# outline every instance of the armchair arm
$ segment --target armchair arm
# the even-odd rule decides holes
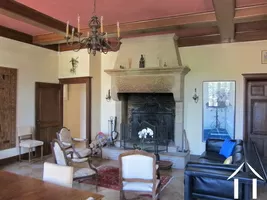
[[[229,164],[221,164],[209,163],[205,163],[193,162],[191,161],[187,163],[186,168],[189,167],[203,168],[208,169],[215,169],[222,170],[220,169],[231,170],[236,170],[237,167],[235,165]]]
[[[88,141],[88,139],[80,138],[72,138],[73,141],[79,142],[83,142]]]
[[[206,168],[194,167],[187,167],[187,168],[184,173],[186,176],[191,177],[205,177],[215,179],[227,180],[237,168],[235,169],[230,169],[232,168],[227,169],[210,167]],[[251,184],[251,179],[255,177],[254,176],[246,172],[242,172],[242,171],[236,174],[234,178],[240,179],[239,180],[240,183]],[[258,182],[262,184],[264,181],[258,179]]]

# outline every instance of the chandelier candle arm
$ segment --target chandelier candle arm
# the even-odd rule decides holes
[[[119,22],[117,22],[117,37],[120,38],[120,31]]]
[[[74,28],[73,26],[72,31],[71,38],[73,42],[74,39]]]
[[[80,33],[80,15],[78,13],[78,17],[77,21],[78,19],[78,24],[77,29],[78,27],[78,33]]]
[[[101,16],[101,22],[100,20],[101,28],[101,33],[103,33],[103,16]]]
[[[69,21],[67,21],[66,30],[66,38],[68,38],[69,34]]]

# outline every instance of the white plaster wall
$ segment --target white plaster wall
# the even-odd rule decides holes
[[[91,134],[91,138],[94,139],[97,134],[97,133],[101,131],[101,53],[97,52],[97,53],[95,56],[91,54],[90,57],[90,75],[92,78],[92,83],[91,81],[92,87],[92,92],[91,90],[92,98],[92,121]]]
[[[69,85],[68,86],[68,99],[63,101],[63,109],[64,107],[63,114],[63,126],[64,126],[70,129],[72,137],[82,138],[86,138],[86,88],[86,84],[71,84]]]
[[[80,87],[80,138],[84,138],[85,140],[86,136],[86,122],[87,124],[86,119],[86,84],[81,84]]]
[[[6,38],[0,37],[0,66],[14,68],[18,68],[17,98],[17,126],[35,126],[35,82],[45,82],[58,83],[58,56],[56,52],[24,43],[12,40]],[[0,151],[0,159],[14,156],[18,154],[16,147],[11,149],[5,150]]]
[[[105,69],[110,69],[114,68],[115,62],[117,58],[118,52],[109,52],[108,54],[104,55],[102,53],[101,58],[101,131],[105,133],[108,133],[108,121],[110,118],[110,116],[115,116],[115,108],[116,102],[112,100],[109,102],[105,101],[107,100],[105,99],[109,89],[111,88],[111,76],[104,72]],[[119,126],[118,124],[117,128]]]
[[[60,78],[64,78],[77,77],[89,76],[90,55],[88,53],[86,49],[83,49],[78,52],[71,51],[67,51],[58,53],[59,57],[58,77]],[[76,73],[74,74],[70,72],[70,70],[72,67],[72,65],[70,61],[73,58],[78,58],[79,64],[78,62],[78,66],[76,69]]]

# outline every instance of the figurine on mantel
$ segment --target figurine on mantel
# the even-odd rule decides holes
[[[145,68],[145,60],[143,55],[142,54],[139,62],[139,68]]]

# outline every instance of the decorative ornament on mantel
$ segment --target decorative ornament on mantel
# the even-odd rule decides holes
[[[142,54],[139,62],[139,68],[145,68],[145,59],[143,55]]]
[[[71,58],[70,62],[72,66],[70,70],[70,71],[72,74],[76,74],[76,69],[78,66],[79,61],[78,60],[79,57],[78,56],[75,60],[75,58]]]
[[[100,21],[96,15],[96,0],[94,0],[94,3],[93,16],[92,16],[88,26],[89,26],[90,30],[87,34],[87,37],[81,39],[83,35],[83,34],[80,29],[80,17],[78,14],[78,26],[76,30],[73,26],[71,31],[71,35],[69,35],[69,21],[67,21],[66,30],[66,34],[65,38],[67,44],[74,47],[74,51],[77,52],[85,47],[90,55],[91,51],[94,56],[95,56],[97,51],[107,54],[110,51],[115,51],[119,50],[121,44],[120,39],[120,31],[119,22],[117,22],[117,38],[112,41],[108,39],[107,32],[104,32],[103,27],[103,16],[101,16]],[[78,42],[77,40],[76,38],[78,38]],[[100,28],[100,33],[99,31]]]

